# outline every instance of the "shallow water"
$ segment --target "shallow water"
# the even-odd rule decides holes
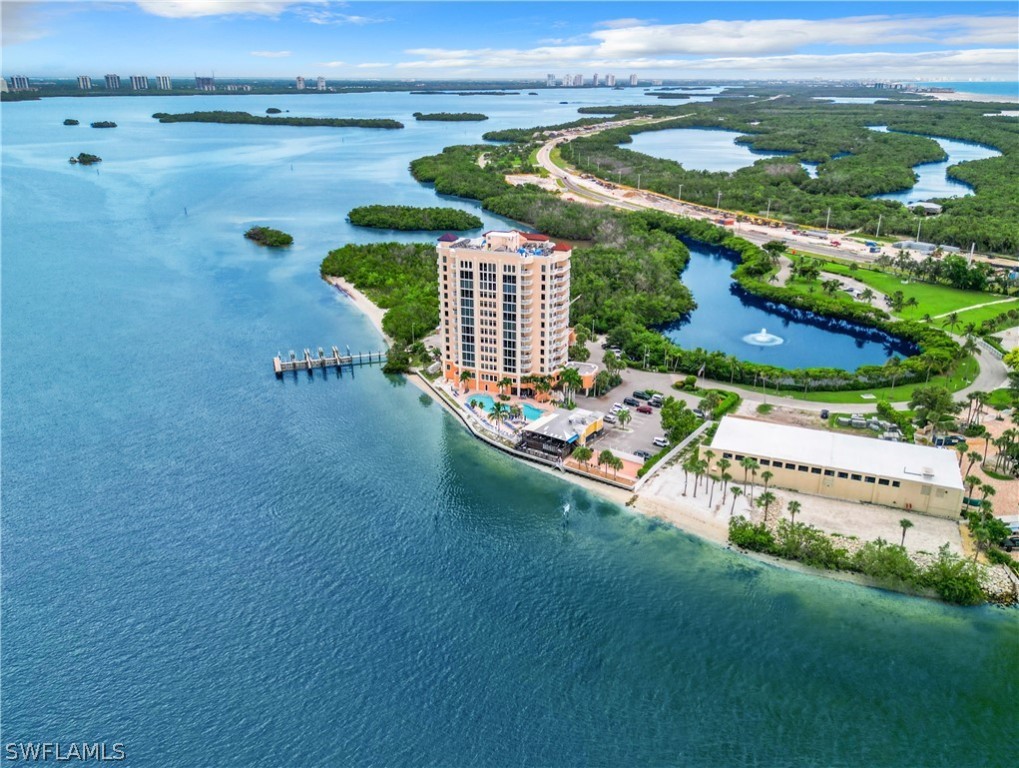
[[[366,320],[316,275],[323,254],[344,242],[389,239],[394,235],[354,230],[343,219],[350,206],[373,202],[435,204],[435,195],[406,174],[409,160],[497,127],[567,120],[572,111],[537,97],[356,96],[72,99],[3,105],[2,326],[3,741],[123,741],[131,766],[535,765],[902,765],[960,766],[1009,764],[1001,739],[1015,722],[1016,614],[989,609],[961,610],[779,570],[704,544],[506,458],[478,443],[416,388],[375,368],[274,379],[269,360],[279,350],[334,344],[368,351],[382,342]],[[484,124],[413,124],[403,131],[155,124],[149,113],[201,108],[247,108],[406,118],[412,111],[477,110],[494,115]],[[260,249],[240,235],[254,221],[281,227],[296,237],[283,254]],[[80,150],[104,157],[98,171],[66,164]],[[111,118],[121,127],[103,132],[86,125]],[[83,120],[77,129],[59,125],[64,116]],[[507,224],[481,212],[486,228]]]

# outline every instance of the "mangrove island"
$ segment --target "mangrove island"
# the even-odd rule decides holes
[[[460,230],[478,229],[484,224],[479,217],[461,210],[439,207],[426,207],[371,205],[354,208],[348,213],[348,220],[356,226],[407,231]]]
[[[274,248],[290,246],[293,242],[293,237],[289,234],[276,229],[258,226],[253,226],[243,236],[261,245]]]
[[[301,117],[269,117],[252,115],[246,112],[222,111],[199,111],[195,112],[174,114],[158,112],[152,115],[162,123],[189,122],[232,124],[283,125],[304,127],[311,126],[378,128],[387,129],[399,129],[405,126],[396,120],[380,118],[323,118]]]

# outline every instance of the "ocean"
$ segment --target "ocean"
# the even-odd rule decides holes
[[[408,161],[495,128],[558,123],[591,99],[633,101],[625,92],[545,92],[533,98],[405,95],[51,99],[2,106],[2,596],[2,744],[120,742],[131,766],[723,766],[1007,766],[1018,692],[1019,620],[1015,611],[956,608],[780,569],[705,543],[482,446],[412,384],[374,368],[274,379],[270,359],[279,351],[333,345],[368,351],[383,343],[369,323],[318,276],[318,264],[330,247],[391,237],[349,227],[345,212],[363,203],[438,204],[433,190],[410,179]],[[271,105],[303,114],[394,117],[408,123],[403,131],[156,123],[151,112],[217,108],[262,111]],[[261,249],[241,236],[254,223],[280,227],[296,237],[285,253]],[[411,112],[468,110],[492,115],[481,124],[414,123]],[[99,167],[70,166],[66,158],[84,150],[104,158]],[[87,123],[106,118],[120,127],[94,130]],[[511,225],[481,211],[486,228]],[[441,203],[476,211],[466,200]]]

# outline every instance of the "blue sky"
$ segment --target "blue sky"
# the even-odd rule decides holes
[[[151,0],[141,2],[20,2],[2,1],[3,75],[24,74],[35,77],[109,73],[186,76],[196,72],[222,76],[324,76],[328,79],[543,78],[547,74],[639,73],[643,77],[682,78],[747,78],[1016,79],[1019,68],[1019,25],[1016,2],[751,2],[478,2],[329,2],[325,0]]]

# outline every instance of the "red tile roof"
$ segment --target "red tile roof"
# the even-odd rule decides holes
[[[438,238],[438,242],[453,242],[458,241],[459,237],[451,233],[446,233]]]
[[[563,243],[555,243],[553,250],[555,251],[559,251],[563,252],[572,250],[572,248],[569,244]]]
[[[549,236],[543,234],[535,233],[522,232],[520,233],[526,240],[539,241],[543,242],[550,240]]]

